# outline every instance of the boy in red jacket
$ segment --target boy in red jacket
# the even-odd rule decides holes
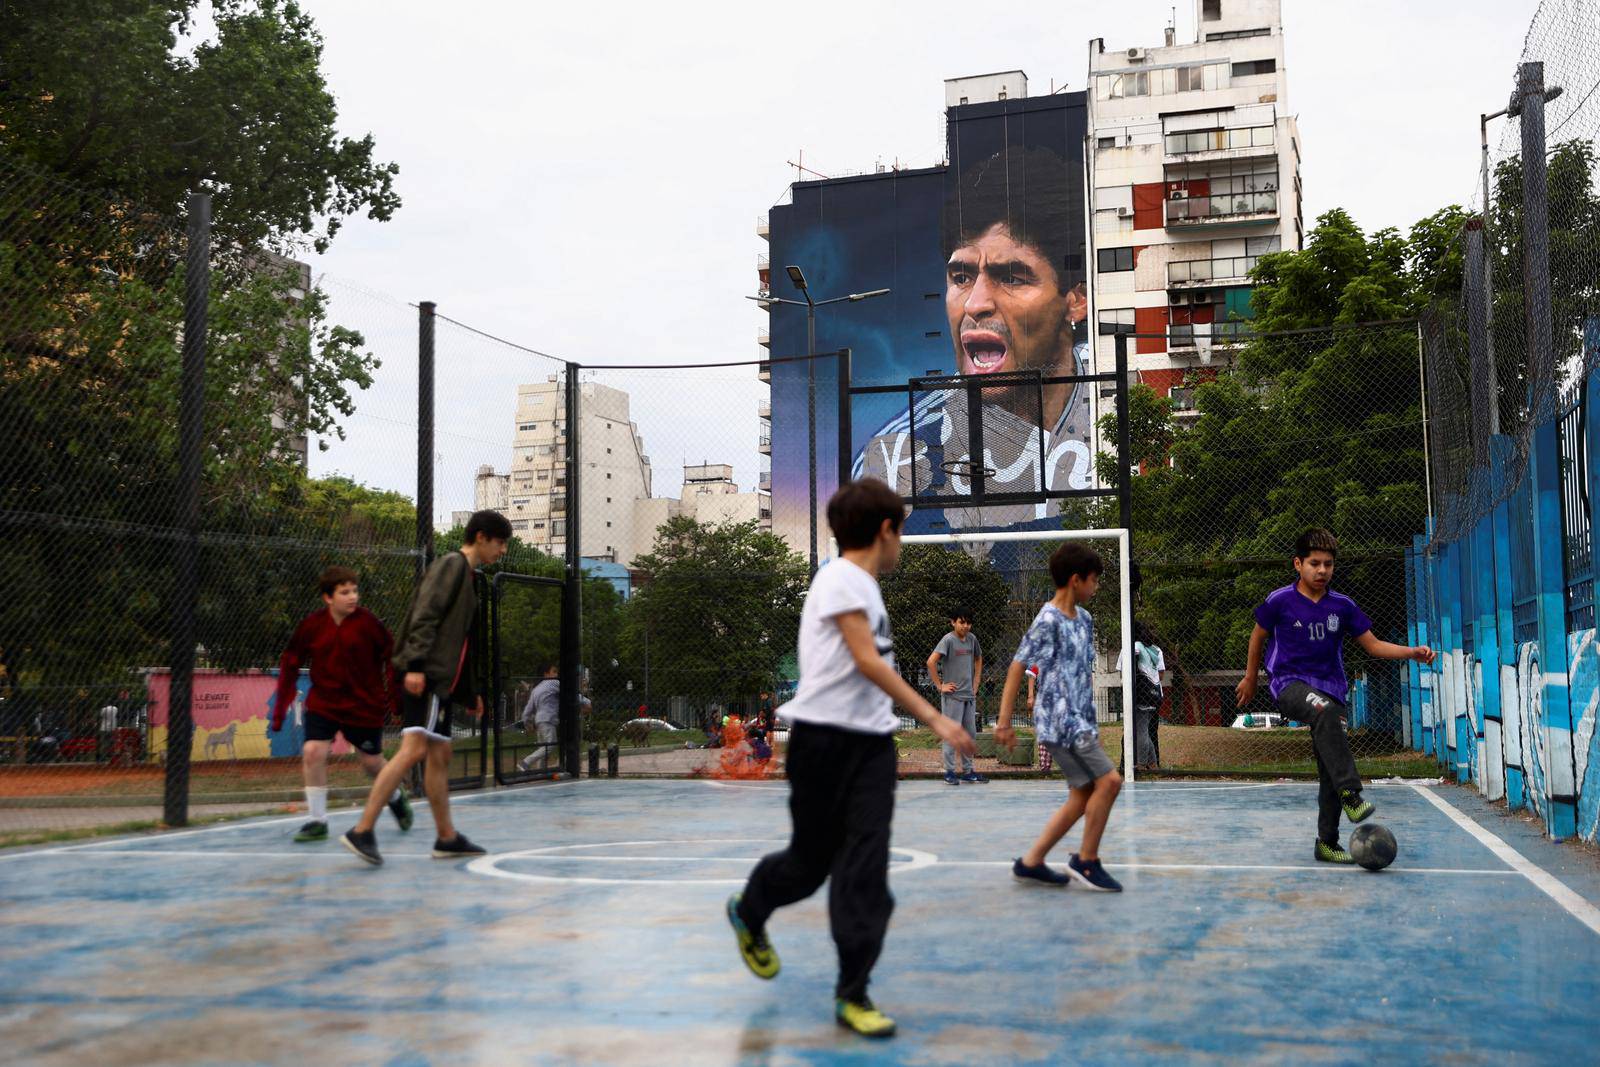
[[[374,779],[383,768],[382,731],[386,716],[395,708],[390,661],[394,642],[386,626],[371,612],[359,606],[358,575],[348,567],[331,566],[320,576],[319,585],[325,607],[307,616],[297,628],[280,661],[279,681],[270,728],[277,732],[295,698],[300,668],[310,663],[311,687],[305,702],[305,739],[302,752],[306,800],[311,819],[296,833],[295,842],[327,841],[327,759],[331,743],[340,733],[353,748],[365,772]],[[403,789],[396,789],[388,804],[403,832],[412,826],[413,814]]]

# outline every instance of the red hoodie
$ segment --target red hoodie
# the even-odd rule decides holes
[[[307,710],[350,726],[381,727],[395,704],[395,692],[389,660],[393,652],[393,637],[376,615],[360,606],[340,624],[335,623],[327,607],[311,613],[300,623],[282,657],[271,730],[278,731],[295,696],[300,668],[310,663],[311,686],[306,702]]]

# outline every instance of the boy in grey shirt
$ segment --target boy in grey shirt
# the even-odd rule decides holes
[[[951,615],[952,631],[946,634],[935,647],[927,662],[930,679],[941,694],[941,712],[962,726],[970,737],[976,738],[975,695],[980,684],[983,664],[981,645],[972,630],[971,611],[958,607]],[[947,743],[942,746],[945,783],[954,786],[961,782],[982,783],[988,780],[975,771],[971,755],[962,755],[964,773],[957,778],[954,747]]]

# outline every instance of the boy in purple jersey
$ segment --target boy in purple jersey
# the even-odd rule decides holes
[[[1345,701],[1348,688],[1342,660],[1342,640],[1349,635],[1373,658],[1433,662],[1434,652],[1426,646],[1402,646],[1379,640],[1372,632],[1370,620],[1352,598],[1329,590],[1338,543],[1327,529],[1316,528],[1304,532],[1296,542],[1293,564],[1298,574],[1297,583],[1275,590],[1256,610],[1245,673],[1235,692],[1240,708],[1254,699],[1264,646],[1271,642],[1265,665],[1270,677],[1270,692],[1286,719],[1310,723],[1320,785],[1318,835],[1313,858],[1325,862],[1352,864],[1354,858],[1340,847],[1338,829],[1341,810],[1355,824],[1373,814],[1375,806],[1361,796],[1361,783],[1346,733]]]

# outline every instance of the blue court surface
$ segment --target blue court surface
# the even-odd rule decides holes
[[[765,984],[743,970],[722,907],[757,857],[787,836],[784,783],[601,780],[563,783],[456,798],[457,823],[493,853],[469,864],[428,859],[433,833],[424,805],[411,834],[379,823],[387,865],[369,869],[334,843],[293,845],[298,819],[277,819],[0,855],[0,1061],[36,1064],[409,1064],[1236,1063],[1595,1063],[1600,1032],[1600,880],[1588,856],[1551,844],[1453,786],[1372,785],[1367,792],[1400,842],[1400,859],[1384,873],[1313,865],[1314,783],[1149,783],[1127,788],[1113,813],[1102,856],[1128,889],[1120,896],[1015,883],[1007,870],[1064,792],[1059,783],[1029,781],[949,788],[940,782],[902,782],[897,798],[892,885],[898,902],[872,994],[901,1024],[898,1038],[874,1044],[838,1028],[831,1019],[834,960],[822,895],[778,914],[769,927],[784,973]],[[354,813],[334,813],[335,833],[353,823]],[[1076,833],[1051,858],[1064,863]]]

